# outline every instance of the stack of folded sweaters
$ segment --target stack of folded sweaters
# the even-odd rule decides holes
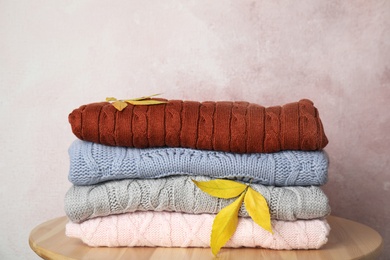
[[[273,233],[264,230],[249,217],[244,204],[240,208],[237,229],[225,247],[260,247],[274,249],[314,249],[326,244],[330,228],[325,218],[330,212],[328,198],[319,187],[327,181],[328,159],[323,149],[328,142],[317,110],[310,100],[304,99],[284,106],[266,107],[246,102],[202,102],[170,100],[165,104],[147,106],[130,104],[120,112],[111,103],[105,102],[88,104],[74,110],[68,117],[73,133],[78,137],[69,148],[70,162],[69,180],[74,184],[65,195],[65,210],[70,221],[66,226],[66,236],[79,238],[88,245],[116,247],[122,246],[175,247],[209,247],[211,230],[216,214],[235,200],[212,197],[198,188],[193,181],[206,181],[214,179],[229,179],[247,183],[264,197],[269,208]]]

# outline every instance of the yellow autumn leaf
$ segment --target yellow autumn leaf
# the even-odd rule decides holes
[[[126,100],[126,102],[131,104],[134,105],[155,105],[160,104],[167,103],[167,101],[155,100],[151,99],[147,99],[145,100],[136,100],[134,101]]]
[[[221,210],[216,216],[213,223],[211,235],[210,246],[214,255],[216,255],[220,250],[228,241],[235,232],[238,224],[238,212],[242,204],[245,194],[245,192],[242,192],[241,196],[232,203]]]
[[[245,207],[247,211],[250,216],[254,221],[256,223],[261,227],[266,230],[272,233],[273,233],[271,224],[271,220],[269,208],[267,202],[263,196],[259,193],[250,187],[248,187],[244,200]]]
[[[112,104],[117,110],[122,111],[128,104],[137,105],[154,105],[168,103],[168,101],[162,100],[158,100],[152,99],[150,98],[162,94],[153,94],[153,95],[141,97],[139,98],[130,99],[122,100],[120,99],[119,101],[117,98],[113,97],[106,97],[106,101],[109,102],[113,102]]]
[[[236,197],[240,195],[248,186],[244,184],[234,181],[229,180],[215,179],[217,180],[203,181],[199,181],[192,180],[201,190],[207,193],[212,196],[220,198],[224,198],[227,199]]]
[[[128,104],[125,102],[118,100],[120,101],[116,101],[111,104],[118,110],[121,111],[126,107],[127,107]]]

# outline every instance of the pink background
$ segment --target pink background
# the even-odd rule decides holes
[[[108,96],[129,98],[163,92],[163,97],[192,100],[244,100],[268,106],[293,102],[305,97],[313,100],[320,113],[330,143],[326,148],[331,160],[328,183],[324,188],[331,201],[332,214],[364,223],[379,231],[384,239],[384,259],[390,255],[390,134],[390,1],[323,1],[319,0],[309,1],[215,1],[183,0],[149,1],[142,0],[124,1],[2,0],[0,4],[0,117],[1,121],[0,190],[1,213],[0,218],[0,259],[38,259],[28,246],[28,234],[34,226],[53,217],[64,215],[63,198],[70,185],[67,178],[69,164],[67,150],[74,139],[67,120],[68,112],[82,104],[103,100]]]

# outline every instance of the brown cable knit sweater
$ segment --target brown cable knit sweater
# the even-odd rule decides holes
[[[81,106],[70,113],[69,118],[73,133],[82,140],[114,146],[121,146],[142,148],[153,147],[181,147],[208,150],[216,150],[229,152],[242,153],[276,152],[282,150],[319,150],[325,147],[328,142],[319,115],[318,111],[310,100],[305,99],[292,103],[281,106],[268,107],[246,102],[198,102],[192,101],[170,100],[165,104],[145,106],[135,106],[130,104],[120,112],[107,102],[95,103]]]

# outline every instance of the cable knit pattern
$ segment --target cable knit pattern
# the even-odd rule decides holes
[[[154,212],[144,212],[128,213],[97,218],[88,220],[80,224],[70,222],[66,224],[66,236],[78,238],[90,246],[99,246],[118,247],[122,246],[133,247],[139,246],[154,247],[209,247],[211,230],[212,225],[215,215],[209,214],[196,215],[180,213]],[[239,218],[237,229],[225,247],[259,247],[273,249],[285,249],[289,250],[296,249],[317,249],[326,243],[330,228],[325,219],[290,221],[284,221],[272,220],[273,235],[256,224],[249,218]]]
[[[96,185],[88,186],[72,186],[65,195],[65,212],[71,221],[79,223],[88,219],[102,216],[139,211],[172,211],[196,214],[207,213],[217,214],[220,210],[234,201],[236,199],[220,199],[209,195],[198,188],[191,179],[199,181],[208,181],[212,178],[204,177],[177,176],[155,179],[129,179],[118,181],[111,181]],[[298,187],[276,187],[251,184],[251,187],[263,195],[269,206],[272,219],[293,221],[299,219],[311,219],[324,217],[330,213],[328,198],[318,186]],[[238,216],[249,217],[243,204]]]
[[[283,106],[266,107],[246,102],[202,102],[174,100],[169,100],[167,104],[148,106],[136,106],[129,104],[123,111],[118,111],[108,102],[95,103],[84,105],[72,111],[68,117],[74,134],[80,139],[92,142],[115,146],[123,146],[141,148],[166,146],[171,147],[180,147],[204,150],[213,150],[240,153],[253,153],[276,152],[282,150],[322,150],[328,143],[318,111],[310,100],[303,99],[298,102],[290,103]]]
[[[324,151],[282,151],[275,153],[261,153],[243,154],[180,148],[147,148],[143,149],[108,146],[79,140],[75,140],[69,148],[70,164],[69,181],[76,185],[90,185],[105,181],[132,178],[157,178],[174,175],[188,175],[197,176],[202,175],[215,178],[227,178],[266,185],[279,186],[295,186],[322,185],[327,181],[328,157]]]

